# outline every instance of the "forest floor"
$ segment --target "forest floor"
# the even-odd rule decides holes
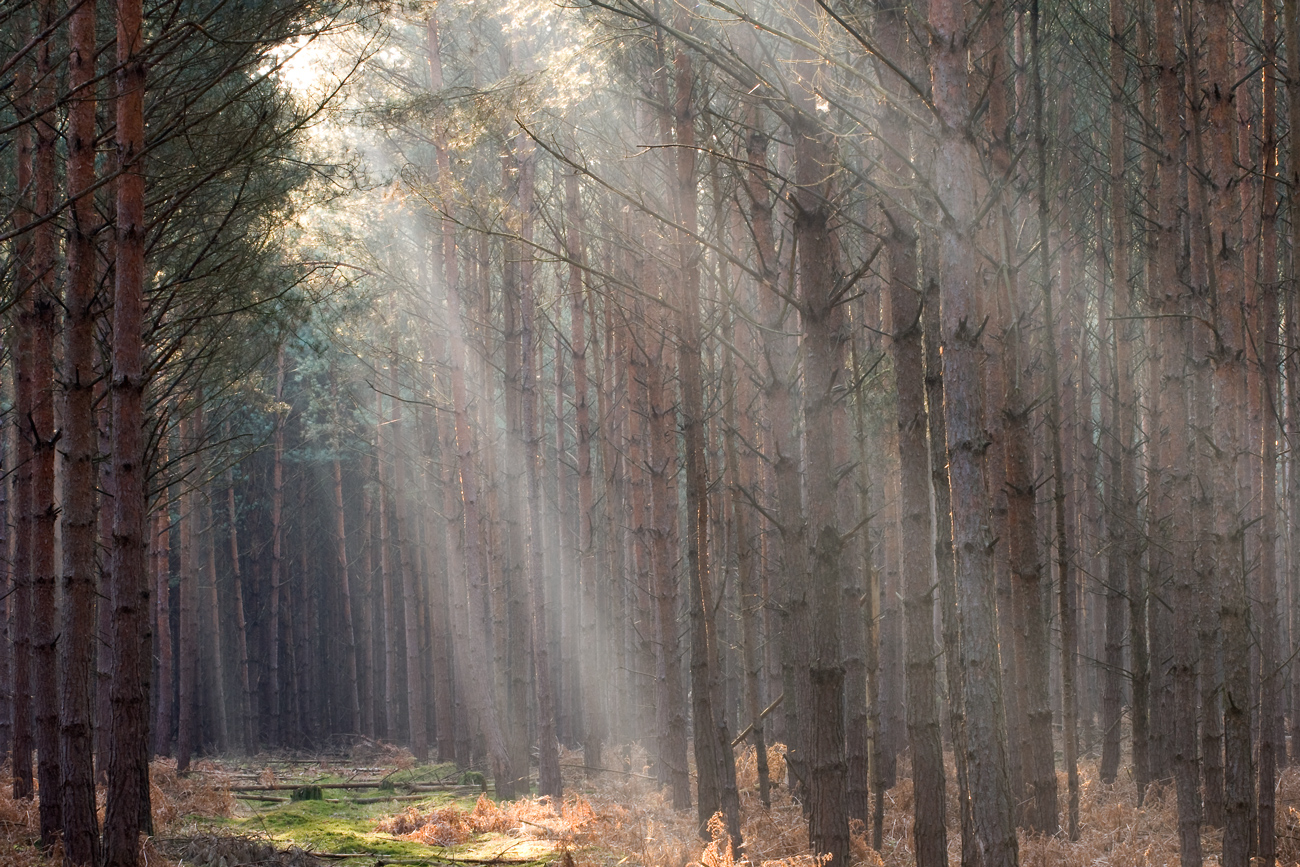
[[[152,767],[155,836],[146,843],[145,862],[150,867],[301,867],[395,865],[617,867],[736,867],[717,832],[710,842],[698,838],[693,812],[674,812],[645,775],[624,770],[584,776],[580,755],[564,755],[566,796],[561,806],[537,797],[499,804],[481,793],[481,778],[446,765],[417,765],[405,751],[368,743],[346,755],[281,755],[196,762],[188,775],[177,775],[174,760],[157,760]],[[1155,867],[1178,864],[1176,801],[1168,786],[1152,789],[1143,808],[1136,808],[1134,785],[1124,778],[1109,787],[1097,782],[1095,762],[1082,764],[1081,836],[1079,841],[1020,835],[1020,863],[1026,867]],[[747,862],[768,867],[818,867],[807,851],[807,824],[785,787],[773,788],[771,809],[764,810],[758,800],[753,751],[738,758]],[[912,785],[903,766],[899,784],[886,794],[882,851],[873,851],[861,825],[852,834],[854,867],[910,867],[915,863],[911,839]],[[37,848],[38,811],[34,802],[16,801],[0,790],[0,863],[8,867],[56,867],[62,852],[43,853]],[[1278,791],[1278,863],[1300,864],[1300,768],[1282,771]],[[954,801],[949,800],[949,863],[961,863]],[[1203,840],[1207,864],[1217,864],[1220,833],[1208,829]],[[783,773],[781,749],[770,752],[774,780]],[[1060,774],[1061,801],[1065,802],[1065,776]]]

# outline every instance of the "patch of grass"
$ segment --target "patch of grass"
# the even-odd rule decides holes
[[[428,857],[437,850],[417,842],[401,840],[375,830],[378,818],[392,812],[394,805],[390,803],[366,804],[320,801],[299,801],[267,806],[247,807],[248,814],[221,823],[224,827],[235,832],[264,835],[277,845],[293,845],[310,851],[330,853],[361,853],[395,859],[419,859]],[[419,807],[430,808],[448,803],[451,799],[433,793],[429,798],[416,802]]]

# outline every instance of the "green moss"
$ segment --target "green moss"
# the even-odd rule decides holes
[[[507,844],[486,837],[452,849],[442,849],[411,841],[400,840],[374,829],[382,818],[412,807],[424,811],[452,803],[464,810],[472,810],[478,798],[478,793],[455,796],[449,792],[429,792],[428,796],[417,801],[389,801],[371,804],[356,804],[349,799],[375,796],[376,791],[329,789],[329,783],[355,782],[354,776],[325,773],[314,775],[307,773],[293,782],[300,787],[297,791],[273,793],[293,795],[294,800],[282,803],[240,802],[240,815],[233,818],[204,820],[202,826],[222,832],[263,836],[278,847],[296,846],[309,851],[371,855],[378,859],[407,860],[436,859],[439,855],[474,851],[475,846],[486,843],[499,849]],[[385,778],[386,788],[400,794],[421,783],[460,783],[462,772],[451,764],[419,766],[395,771]],[[299,770],[287,766],[282,774],[276,769],[278,779],[290,781]],[[301,799],[301,792],[310,792],[314,797],[318,790],[325,800]]]
[[[380,819],[398,810],[413,806],[425,810],[450,802],[446,796],[433,794],[418,802],[366,804],[305,800],[267,806],[253,806],[254,814],[223,821],[223,827],[234,832],[264,835],[280,846],[291,845],[317,852],[365,854],[397,859],[425,859],[440,851],[417,842],[396,839],[374,829]]]

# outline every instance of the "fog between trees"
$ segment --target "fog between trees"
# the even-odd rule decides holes
[[[425,2],[21,1],[0,5],[0,298],[4,302],[0,733],[20,798],[39,786],[42,841],[62,837],[69,864],[136,864],[147,807],[147,757],[313,747],[361,735],[486,771],[499,798],[562,794],[560,748],[579,751],[588,773],[647,773],[704,827],[716,812],[742,853],[734,753],[745,740],[757,747],[760,795],[789,786],[804,804],[812,850],[847,864],[850,820],[861,820],[881,848],[885,791],[911,773],[917,863],[947,864],[948,834],[959,834],[963,866],[1018,864],[1016,830],[1079,837],[1079,764],[1176,792],[1182,864],[1202,864],[1202,831],[1221,836],[1224,865],[1275,860],[1276,775],[1300,745],[1300,561],[1295,251],[1300,244],[1292,118],[1300,117],[1296,2],[909,3]],[[766,745],[785,744],[787,778],[768,779]],[[108,785],[102,836],[93,801],[96,782]]]

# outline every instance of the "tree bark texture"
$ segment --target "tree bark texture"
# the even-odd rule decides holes
[[[113,672],[111,690],[113,716],[106,812],[104,823],[104,867],[137,867],[143,806],[148,804],[148,650],[151,640],[146,562],[147,540],[143,395],[145,389],[143,338],[145,237],[144,214],[145,185],[143,171],[145,66],[142,51],[142,5],[140,0],[117,0],[116,145],[120,174],[117,187],[117,232],[112,347],[112,447],[114,508],[110,603],[113,607]]]
[[[969,109],[966,66],[967,24],[964,8],[954,0],[937,0],[930,5],[932,85],[939,123],[936,191],[947,213],[939,228],[939,251],[945,417],[953,523],[954,568],[961,625],[961,664],[965,672],[966,749],[974,828],[983,867],[1011,867],[1019,859],[1006,770],[1006,747],[997,646],[988,494],[984,482],[987,439],[983,430],[983,399],[979,378],[982,326],[974,297],[979,277],[972,242],[974,207],[968,184],[971,177],[971,144],[964,130]]]
[[[75,95],[68,110],[66,187],[73,202],[66,253],[67,270],[62,382],[63,410],[62,584],[64,601],[60,631],[63,639],[59,644],[59,701],[62,828],[66,864],[93,865],[99,860],[99,832],[95,801],[93,715],[97,566],[96,455],[98,434],[93,403],[96,374],[95,320],[96,248],[94,237],[99,221],[89,189],[95,184],[95,104],[96,6],[94,0],[70,2],[68,84]]]

